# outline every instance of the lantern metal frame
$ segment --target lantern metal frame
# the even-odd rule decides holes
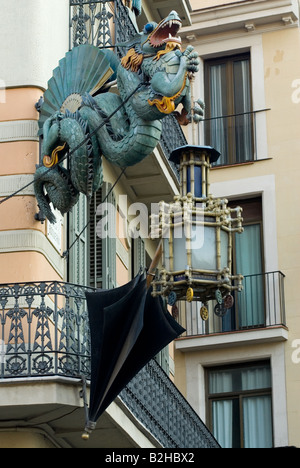
[[[174,203],[159,202],[159,214],[152,218],[152,225],[157,225],[158,235],[162,241],[162,267],[156,270],[156,275],[152,282],[152,294],[156,296],[161,295],[169,298],[169,304],[173,305],[177,300],[198,301],[206,303],[210,300],[216,299],[221,305],[224,298],[234,290],[242,290],[242,275],[232,275],[233,233],[242,233],[242,207],[230,208],[226,199],[215,198],[209,192],[210,183],[209,178],[211,163],[216,161],[220,155],[214,148],[206,146],[185,146],[175,150],[171,155],[170,160],[180,165],[180,195],[174,197]],[[181,264],[179,268],[173,251],[179,248],[186,251],[186,266]],[[199,247],[193,239],[194,234],[201,231],[203,236],[201,248],[197,251],[198,259],[192,250]],[[183,241],[177,243],[176,230],[182,237]],[[215,265],[204,268],[200,266],[210,262]],[[185,252],[180,252],[180,256],[185,256]],[[210,242],[205,242],[208,237]]]

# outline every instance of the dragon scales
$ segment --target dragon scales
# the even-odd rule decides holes
[[[36,196],[40,209],[51,223],[55,223],[55,217],[50,207],[50,203],[63,214],[69,211],[78,201],[79,193],[83,193],[89,197],[102,185],[102,155],[111,163],[123,168],[136,164],[149,155],[160,141],[162,127],[161,120],[167,115],[174,112],[179,103],[183,105],[182,114],[176,112],[179,122],[186,124],[192,120],[199,121],[203,115],[203,105],[201,101],[192,106],[189,78],[198,71],[199,59],[197,52],[189,45],[185,51],[181,51],[181,40],[177,34],[181,25],[181,21],[176,12],[172,11],[168,17],[159,24],[148,22],[143,31],[126,43],[127,54],[120,62],[110,50],[102,51],[90,45],[79,46],[68,53],[54,72],[54,77],[49,82],[41,114],[45,118],[40,120],[41,132],[43,136],[43,165],[36,170],[34,186]],[[94,66],[97,85],[92,91],[88,86],[92,83],[88,77],[93,71]],[[60,85],[66,92],[61,92],[56,100],[51,99]],[[113,83],[117,83],[118,94],[108,91]],[[86,86],[80,85],[81,74]],[[81,59],[85,72],[78,65]],[[73,70],[80,75],[74,77]]]

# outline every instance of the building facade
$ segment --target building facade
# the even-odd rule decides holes
[[[299,222],[297,218],[300,79],[298,67],[299,7],[297,0],[209,0],[143,1],[141,16],[135,15],[132,3],[72,0],[29,0],[22,2],[0,0],[1,21],[0,78],[0,353],[0,447],[216,447],[260,447],[299,446],[300,319],[296,300],[299,277]],[[56,225],[50,225],[39,210],[33,193],[32,177],[40,161],[40,140],[38,136],[39,101],[58,62],[73,47],[88,41],[105,48],[123,41],[149,21],[159,22],[174,8],[183,20],[181,35],[185,46],[192,44],[200,55],[200,71],[194,83],[194,99],[204,98],[206,106],[205,119],[196,127],[188,127],[184,133],[172,117],[166,119],[161,142],[149,157],[123,174],[104,160],[104,183],[89,205],[83,196],[71,213],[62,218],[58,213]],[[214,146],[222,155],[211,171],[211,191],[214,196],[228,199],[231,205],[243,207],[244,233],[235,237],[234,273],[244,274],[244,290],[235,294],[235,304],[223,317],[214,314],[214,304],[209,304],[209,318],[205,322],[200,315],[201,304],[193,303],[180,308],[178,319],[187,332],[144,368],[101,417],[96,430],[88,442],[80,438],[85,422],[85,384],[89,377],[89,344],[85,291],[95,288],[114,288],[127,282],[142,268],[149,267],[157,246],[144,235],[133,238],[130,232],[137,215],[134,203],[143,203],[151,213],[151,203],[172,201],[179,192],[178,171],[168,160],[170,152],[187,143]],[[118,235],[100,239],[96,232],[101,218],[98,206],[112,206],[109,221]]]
[[[198,50],[201,60],[201,69],[195,84],[195,98],[204,97],[206,108],[205,120],[199,124],[195,144],[210,145],[221,152],[221,157],[211,170],[211,191],[214,196],[227,198],[233,206],[243,207],[244,233],[235,238],[235,271],[244,275],[244,290],[235,296],[235,305],[222,317],[215,316],[213,308],[206,323],[200,317],[200,305],[181,310],[181,322],[186,325],[187,334],[175,343],[176,383],[223,447],[260,447],[299,446],[299,333],[300,329],[299,312],[296,301],[299,284],[299,225],[297,212],[299,163],[299,46],[299,1],[267,0],[241,1],[209,0],[202,2],[193,0],[191,17],[192,25],[185,27],[182,34],[186,44],[191,44]]]
[[[56,223],[50,226],[37,205],[33,189],[33,175],[41,161],[38,125],[41,98],[58,63],[71,48],[86,42],[102,47],[110,47],[137,32],[149,20],[159,21],[175,7],[187,25],[191,24],[189,15],[190,7],[183,1],[174,2],[164,1],[159,8],[147,3],[137,21],[133,3],[72,0],[31,0],[24,2],[1,0],[0,55],[0,195],[1,199],[0,256],[0,301],[1,305],[0,358],[0,447],[97,447],[112,448],[211,447],[219,446],[197,414],[174,385],[174,360],[169,358],[169,348],[161,353],[141,371],[103,415],[89,442],[81,438],[85,423],[85,412],[89,389],[90,348],[85,291],[97,288],[113,288],[124,284],[150,263],[156,248],[147,238],[137,237],[133,239],[128,230],[130,209],[137,201],[147,206],[162,199],[171,199],[179,191],[176,169],[169,164],[168,154],[186,140],[180,128],[171,118],[160,144],[144,162],[127,170],[125,175],[104,161],[104,183],[90,203],[82,196],[72,213],[62,217],[58,212]],[[112,207],[108,220],[117,235],[101,238],[97,233],[101,205]]]

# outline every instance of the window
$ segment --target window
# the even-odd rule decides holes
[[[132,278],[133,278],[139,273],[146,268],[146,253],[144,240],[140,237],[136,238],[132,238],[131,241],[131,256],[132,266],[131,264]]]
[[[253,121],[250,74],[250,54],[240,55],[209,60],[205,61],[205,94],[206,110],[205,133],[205,144],[213,147],[222,154],[216,164],[220,165],[233,164],[252,160],[254,152],[253,135]]]
[[[86,262],[87,256],[87,229],[85,229],[87,222],[87,204],[85,195],[80,194],[79,201],[68,215],[68,247],[72,246],[68,255],[68,281],[72,283],[85,286],[87,283],[87,266]]]
[[[260,327],[265,324],[265,305],[263,248],[262,204],[261,197],[258,197],[246,200],[236,200],[229,204],[233,206],[241,206],[243,209],[243,221],[244,233],[234,235],[234,250],[235,254],[234,263],[234,273],[241,274],[244,276],[243,285],[243,290],[235,295],[236,301],[233,308],[222,318],[222,331],[228,331],[245,328]]]
[[[116,204],[113,192],[110,192],[111,184],[104,182],[102,186],[93,196],[89,205],[87,202],[86,196],[81,194],[78,202],[69,214],[68,244],[71,248],[68,257],[68,281],[75,284],[91,286],[97,288],[110,289],[116,287]],[[100,227],[101,220],[104,232],[101,236]],[[99,208],[103,202],[102,208],[99,212]]]
[[[94,195],[90,205],[89,244],[89,285],[96,288],[111,289],[116,287],[116,229],[117,213],[116,202],[114,194],[111,190],[111,183],[104,182],[102,186]]]
[[[208,400],[211,430],[222,448],[271,448],[273,444],[272,413],[271,380],[271,374],[270,363],[266,361],[229,367],[208,369]]]

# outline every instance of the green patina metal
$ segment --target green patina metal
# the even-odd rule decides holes
[[[136,164],[152,153],[161,137],[161,119],[174,111],[178,104],[184,105],[182,115],[177,114],[179,121],[187,123],[193,119],[199,121],[203,115],[203,107],[201,102],[192,109],[190,86],[190,77],[198,70],[199,56],[190,45],[185,51],[181,51],[181,41],[177,35],[182,21],[174,11],[158,25],[154,23],[147,24],[142,32],[138,34],[125,44],[127,53],[121,62],[111,50],[102,50],[90,45],[82,45],[67,53],[54,71],[45,94],[39,122],[40,131],[43,135],[43,165],[38,168],[35,175],[35,193],[40,208],[51,223],[55,222],[55,217],[50,207],[50,203],[63,214],[69,211],[77,203],[80,192],[90,197],[102,184],[102,155],[111,163],[122,168]],[[110,91],[113,84],[117,84],[118,94]]]

